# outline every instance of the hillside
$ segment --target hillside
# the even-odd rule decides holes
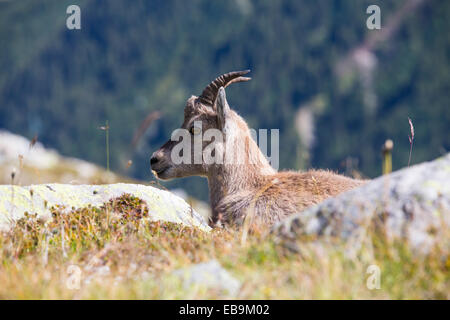
[[[449,73],[449,25],[450,3],[446,1],[375,1],[381,7],[384,30],[397,23],[393,33],[377,42],[372,39],[377,32],[366,29],[366,7],[374,1],[250,1],[135,1],[132,6],[125,0],[110,2],[91,0],[78,1],[82,11],[82,30],[70,31],[65,28],[65,10],[70,1],[50,0],[38,1],[0,1],[0,127],[30,138],[37,134],[42,142],[68,156],[84,159],[106,167],[104,132],[98,129],[109,119],[111,140],[111,169],[146,182],[152,179],[148,163],[150,154],[167,139],[172,131],[181,124],[184,101],[192,94],[199,94],[207,83],[223,72],[251,68],[253,81],[227,89],[230,102],[253,128],[280,128],[280,163],[282,168],[325,167],[349,174],[356,170],[368,178],[381,174],[380,146],[387,137],[394,140],[394,170],[407,165],[409,148],[407,116],[413,119],[416,130],[413,164],[432,159],[450,150]],[[165,184],[169,187],[184,187],[193,195],[207,200],[206,183],[199,178],[189,178]],[[143,118],[156,109],[162,112],[161,118],[153,123],[134,150],[131,146],[132,139]],[[369,68],[354,67],[353,61],[368,62]],[[127,169],[128,159],[133,159],[133,165]]]
[[[449,299],[450,272],[449,239],[450,214],[449,155],[387,175],[283,220],[271,229],[264,225],[253,224],[250,232],[234,227],[212,228],[184,201],[171,193],[142,185],[120,184],[101,186],[52,184],[28,187],[0,186],[0,283],[0,299]],[[174,308],[169,308],[168,315],[174,312]]]

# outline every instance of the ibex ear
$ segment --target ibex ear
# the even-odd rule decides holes
[[[215,104],[218,118],[219,125],[221,129],[225,127],[225,122],[229,114],[230,110],[230,108],[226,99],[225,89],[221,86],[218,91],[218,92]]]

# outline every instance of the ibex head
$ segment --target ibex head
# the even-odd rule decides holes
[[[173,133],[171,139],[164,144],[160,149],[153,153],[150,161],[152,170],[159,179],[170,179],[196,175],[209,177],[212,168],[222,164],[216,159],[224,159],[226,146],[234,144],[232,140],[245,140],[250,137],[248,128],[244,120],[231,110],[227,102],[224,88],[233,83],[247,81],[252,78],[242,77],[251,70],[246,70],[227,73],[218,77],[207,86],[199,97],[193,96],[188,99],[184,111],[184,121],[180,128]],[[207,158],[205,154],[211,155],[215,159]]]

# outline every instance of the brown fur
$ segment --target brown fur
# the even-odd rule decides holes
[[[237,113],[230,109],[226,100],[224,90],[222,91],[213,106],[206,106],[195,96],[188,99],[184,114],[185,118],[181,128],[189,129],[194,120],[201,120],[203,132],[211,128],[221,129],[225,137],[225,143],[217,148],[227,154],[227,149],[235,150],[238,143],[244,142],[244,161],[239,164],[173,164],[170,158],[170,153],[175,143],[169,141],[152,155],[152,168],[159,178],[166,179],[196,175],[203,176],[208,179],[210,202],[212,209],[212,224],[223,223],[241,225],[247,214],[251,214],[252,221],[270,225],[289,215],[300,212],[307,208],[324,200],[348,190],[362,185],[364,181],[352,179],[329,171],[317,170],[312,170],[305,172],[286,171],[277,173],[270,165],[252,138],[247,124]],[[203,148],[208,144],[204,143]]]

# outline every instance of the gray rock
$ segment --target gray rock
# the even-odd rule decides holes
[[[181,279],[183,283],[184,288],[188,290],[196,286],[220,290],[231,296],[236,296],[241,286],[239,281],[229,274],[229,272],[222,267],[219,262],[215,260],[211,260],[211,261],[194,265],[173,271],[173,275]]]
[[[433,161],[424,163],[377,178],[358,188],[329,199],[300,213],[291,216],[273,227],[272,232],[282,239],[295,239],[303,235],[309,235],[318,236],[318,239],[336,237],[344,240],[356,249],[361,246],[362,240],[367,238],[368,226],[373,226],[376,222],[382,229],[388,239],[403,239],[417,252],[427,252],[437,242],[449,247],[450,203],[450,153],[445,156]]]
[[[153,187],[136,184],[129,184],[117,183],[119,184],[101,185],[81,185],[55,184],[35,185],[24,187],[8,185],[0,185],[0,229],[8,229],[12,222],[22,217],[25,212],[31,213],[35,213],[44,218],[49,217],[50,213],[50,208],[57,205],[66,207],[66,209],[87,207],[89,205],[98,207],[107,202],[111,199],[122,195],[125,193],[130,194],[145,201],[150,212],[149,219],[178,223],[199,228],[208,232],[210,228],[202,217],[182,199],[167,191],[158,189]]]

